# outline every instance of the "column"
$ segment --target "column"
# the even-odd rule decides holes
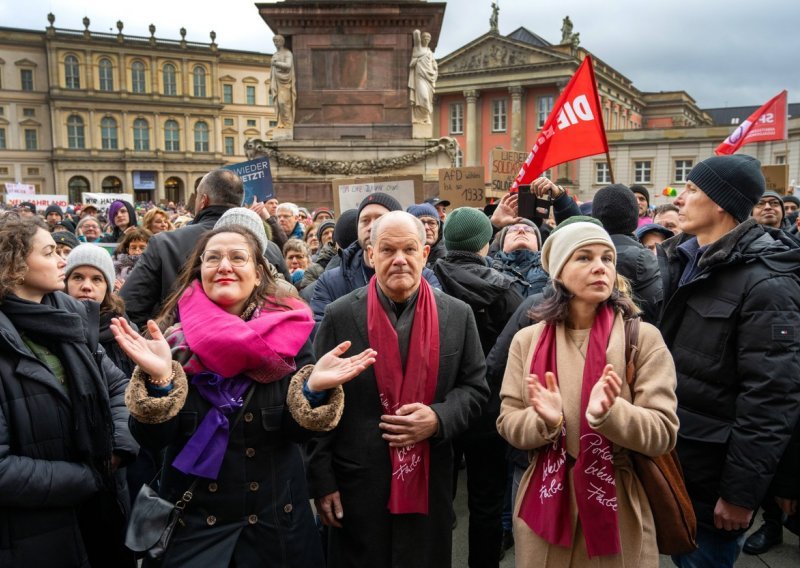
[[[480,165],[480,157],[478,153],[477,107],[476,103],[480,93],[476,90],[470,90],[463,93],[467,103],[466,114],[466,149],[465,164],[468,166],[476,166]]]
[[[512,86],[508,88],[511,96],[511,150],[518,151],[524,151],[523,144],[523,138],[522,101],[523,88],[520,86]]]

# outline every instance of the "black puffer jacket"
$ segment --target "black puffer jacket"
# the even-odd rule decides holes
[[[619,273],[630,281],[635,302],[642,309],[642,320],[655,325],[663,302],[663,292],[658,261],[652,253],[631,236],[620,234],[615,234],[610,237],[617,250],[616,268]]]
[[[800,247],[779,230],[766,230],[750,218],[715,242],[700,257],[697,273],[690,282],[678,286],[688,259],[678,248],[683,237],[676,236],[663,243],[666,300],[660,327],[676,363],[678,410],[680,425],[677,447],[699,523],[713,531],[713,510],[719,497],[733,504],[753,510],[758,509],[791,436],[800,408],[800,283],[797,276],[800,265]],[[720,531],[732,537],[741,532]]]

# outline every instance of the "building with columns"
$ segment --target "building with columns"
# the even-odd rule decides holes
[[[84,30],[55,28],[55,16],[50,14],[45,32],[0,27],[0,181],[34,184],[38,194],[67,194],[71,202],[80,201],[81,192],[133,193],[136,201],[186,201],[205,172],[223,165],[244,161],[244,141],[251,137],[268,137],[275,124],[275,111],[269,96],[270,54],[220,49],[212,30],[209,44],[186,41],[184,28],[180,40],[156,38],[156,26],[150,25],[150,37],[125,35],[123,22],[117,22],[117,34],[91,32],[89,17],[83,20]]]

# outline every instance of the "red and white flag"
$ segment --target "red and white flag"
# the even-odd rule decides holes
[[[787,96],[787,91],[784,90],[754,112],[733,131],[715,150],[716,155],[729,155],[734,153],[742,146],[749,143],[774,140],[786,139]]]
[[[575,159],[606,152],[608,148],[591,57],[587,55],[561,94],[538,135],[529,156],[511,187],[513,193],[519,185],[528,184],[548,168]]]

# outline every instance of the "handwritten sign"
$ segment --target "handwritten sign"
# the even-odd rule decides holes
[[[69,204],[68,195],[46,194],[31,195],[27,194],[16,194],[10,193],[6,195],[6,204],[12,207],[18,206],[23,202],[33,203],[35,205],[37,212],[44,212],[48,206],[55,204],[60,206],[63,211]]]
[[[5,190],[8,194],[27,195],[35,195],[35,185],[29,184],[5,182]]]
[[[235,172],[242,179],[244,186],[244,194],[243,205],[250,205],[256,200],[260,202],[264,202],[274,197],[274,190],[269,159],[262,157],[236,164],[225,166],[224,168]]]
[[[484,167],[462,167],[462,168],[439,169],[439,199],[450,201],[450,210],[460,207],[481,207],[485,206],[484,191]]]
[[[422,201],[422,176],[418,175],[399,178],[383,178],[379,177],[367,178],[342,179],[333,181],[333,193],[335,210],[340,213],[349,209],[356,209],[364,198],[370,194],[379,192],[390,195],[399,201],[404,209],[411,205]]]
[[[766,183],[766,190],[776,192],[782,195],[786,194],[789,183],[788,182],[788,166],[784,164],[782,165],[769,165],[761,167]]]
[[[529,154],[526,152],[521,152],[498,149],[493,149],[490,156],[491,166],[491,179],[494,191],[507,192],[516,178],[522,165],[527,159]]]
[[[81,195],[82,203],[88,205],[90,204],[95,206],[99,209],[107,208],[115,201],[119,200],[134,204],[132,194],[122,193],[97,193],[83,192]]]

